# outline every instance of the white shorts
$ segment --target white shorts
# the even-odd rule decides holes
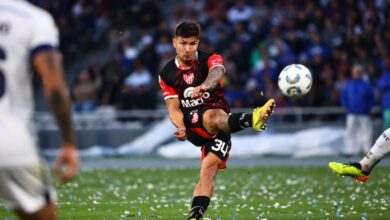
[[[35,213],[51,202],[56,202],[57,197],[49,175],[48,169],[42,162],[36,165],[27,167],[18,167],[0,168],[0,196],[4,201],[7,207],[14,210],[20,210],[28,214]]]

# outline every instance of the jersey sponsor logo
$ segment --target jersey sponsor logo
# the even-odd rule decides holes
[[[203,93],[203,94],[200,98],[194,99],[191,98],[194,88],[195,87],[188,87],[183,93],[184,99],[181,100],[181,102],[182,106],[186,108],[193,107],[200,105],[205,102],[204,101],[204,100],[209,98],[210,97],[210,93],[208,92]]]
[[[192,72],[184,74],[183,73],[183,78],[186,83],[188,84],[192,84],[194,80],[194,73]]]
[[[194,88],[195,87],[189,87],[187,88],[186,88],[183,94],[184,98],[191,98]]]

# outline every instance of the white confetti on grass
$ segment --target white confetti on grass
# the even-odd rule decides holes
[[[385,202],[389,200],[388,188],[382,186],[388,186],[389,177],[385,182],[380,178],[370,180],[369,184],[359,185],[349,178],[342,179],[335,177],[329,182],[326,177],[317,180],[306,174],[290,175],[286,179],[286,173],[272,172],[264,172],[255,174],[252,172],[248,178],[224,177],[218,177],[218,182],[215,189],[215,201],[213,198],[210,207],[219,207],[215,209],[210,209],[208,217],[215,220],[217,216],[223,216],[226,211],[236,219],[245,219],[240,216],[252,216],[247,219],[259,219],[277,214],[304,216],[310,211],[313,219],[321,219],[321,215],[325,219],[335,219],[337,209],[339,216],[349,217],[353,215],[359,218],[365,216],[358,212],[364,209],[372,217],[373,212],[381,212],[385,215],[389,205]],[[186,178],[178,179],[170,178],[154,180],[149,178],[154,175],[142,175],[144,172],[132,171],[136,174],[124,181],[120,178],[127,175],[117,175],[113,178],[109,178],[105,175],[100,175],[92,181],[86,182],[79,182],[78,188],[68,187],[60,192],[60,200],[62,205],[73,204],[79,209],[85,210],[90,209],[91,216],[94,212],[102,209],[100,205],[109,205],[113,207],[123,207],[122,211],[128,209],[131,213],[136,214],[139,207],[146,207],[141,209],[142,213],[142,219],[149,219],[154,212],[150,206],[162,213],[176,208],[178,215],[186,215],[192,199],[191,195],[196,178]],[[85,188],[84,185],[96,185],[96,183],[105,186],[97,190]],[[144,176],[142,183],[138,180],[138,176]],[[147,184],[153,184],[153,189],[148,189]],[[273,207],[274,203],[279,203],[279,208]],[[305,212],[293,211],[298,208]],[[92,204],[95,199],[100,204]],[[101,178],[106,180],[93,182]],[[91,205],[96,205],[93,212]],[[240,191],[245,187],[244,194]],[[234,211],[239,206],[239,212]],[[116,211],[118,217],[122,214]],[[218,213],[218,209],[225,211]],[[288,178],[291,185],[286,182]],[[168,203],[168,207],[162,206]],[[289,209],[283,209],[286,205]],[[74,208],[69,206],[68,210]],[[382,181],[382,185],[377,180]]]

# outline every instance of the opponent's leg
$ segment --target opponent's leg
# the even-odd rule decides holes
[[[364,182],[368,180],[368,176],[375,165],[380,162],[383,157],[390,152],[390,127],[380,136],[379,136],[374,145],[362,160],[358,163],[346,163],[330,162],[329,165],[330,170],[335,173],[340,175],[353,177],[354,178],[361,182]]]
[[[390,128],[386,130],[385,130],[378,138],[373,146],[363,159],[360,162],[363,171],[369,173],[370,173],[374,166],[386,155],[390,152]]]
[[[223,162],[219,157],[212,153],[209,153],[203,160],[201,166],[200,174],[200,178],[195,188],[194,193],[194,197],[192,203],[191,210],[189,215],[189,219],[199,219],[203,216],[206,211],[210,201],[212,195],[214,190],[214,180],[219,169],[219,165]]]

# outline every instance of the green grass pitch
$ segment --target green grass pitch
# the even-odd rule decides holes
[[[372,174],[368,182],[361,184],[350,178],[341,178],[329,172],[326,167],[255,167],[251,168],[229,168],[218,173],[215,188],[215,192],[205,218],[215,220],[290,219],[390,219],[390,168],[378,167]],[[198,176],[198,169],[189,168],[177,169],[154,169],[116,169],[84,170],[76,180],[61,186],[56,184],[59,196],[59,219],[158,219],[185,219],[189,208],[193,188]],[[16,219],[14,215],[7,210],[0,201],[0,213],[1,219]]]

